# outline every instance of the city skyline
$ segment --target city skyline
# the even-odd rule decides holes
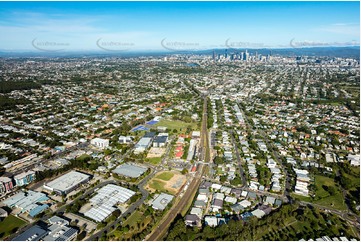
[[[99,51],[194,50],[224,48],[280,48],[330,46],[344,46],[359,45],[359,2],[228,2],[224,3],[214,2],[20,2],[0,2],[0,30],[3,34],[0,38],[1,43],[0,50],[17,51]]]

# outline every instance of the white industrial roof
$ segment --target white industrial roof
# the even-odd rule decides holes
[[[64,192],[78,185],[88,179],[89,179],[90,176],[76,171],[72,171],[66,174],[65,174],[46,184],[46,186],[52,188],[50,189],[58,190]]]
[[[124,203],[133,196],[135,192],[126,188],[112,184],[109,184],[98,190],[97,194],[89,200],[94,205],[91,209],[83,214],[88,217],[93,219],[98,222],[102,221],[109,216],[112,212],[117,209],[113,206],[119,203]]]

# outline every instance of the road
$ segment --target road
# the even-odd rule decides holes
[[[78,149],[83,149],[88,147],[89,143],[90,142],[83,142],[85,143],[80,143],[74,146],[70,147],[64,151],[59,151],[61,152],[57,153],[48,159],[45,159],[41,161],[34,163],[28,164],[30,165],[25,164],[21,168],[13,169],[17,167],[10,167],[7,171],[12,173],[15,175],[19,174],[25,171],[27,171],[33,168],[49,161],[54,160],[71,152]]]
[[[314,207],[318,208],[326,212],[333,213],[331,214],[335,214],[347,221],[350,225],[355,227],[356,228],[356,232],[359,238],[360,234],[360,225],[359,221],[360,217],[355,214],[348,212],[348,210],[343,210],[345,211],[340,210],[332,209],[331,208],[316,204],[302,201],[298,204],[305,206],[310,205]]]
[[[289,191],[291,190],[290,179],[289,175],[286,168],[283,165],[282,160],[279,156],[278,152],[275,151],[275,146],[269,141],[268,137],[263,130],[259,130],[258,127],[254,126],[254,127],[250,125],[249,121],[248,123],[248,118],[245,114],[243,110],[244,109],[240,107],[239,100],[237,103],[244,118],[246,125],[248,129],[252,130],[256,129],[258,133],[262,136],[264,141],[265,141],[267,146],[270,150],[271,147],[273,151],[273,156],[275,157],[276,161],[281,167],[282,170],[285,175],[285,179],[284,190],[283,189],[284,194],[283,195],[287,197],[290,201],[291,199]]]
[[[152,231],[152,233],[147,236],[146,240],[151,241],[161,240],[163,235],[165,234],[168,228],[177,215],[180,214],[190,201],[192,201],[194,197],[194,192],[200,185],[203,174],[204,174],[206,165],[199,164],[196,174],[193,178],[188,188],[183,196],[178,203],[174,204],[170,211],[166,214],[164,218],[156,229]],[[199,159],[206,163],[209,162],[209,143],[207,125],[207,97],[204,97],[203,111],[203,115],[201,133],[201,154],[199,157]]]
[[[235,152],[239,167],[241,179],[242,179],[242,188],[248,187],[247,182],[247,181],[244,170],[242,164],[238,148],[237,143],[235,140],[233,132],[233,131],[234,130],[230,131],[233,145],[234,147]]]

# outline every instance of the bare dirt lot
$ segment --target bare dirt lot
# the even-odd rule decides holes
[[[178,194],[183,186],[186,182],[186,176],[182,175],[180,172],[176,171],[163,171],[158,173],[147,183],[146,189],[150,191],[151,192],[156,192],[156,190],[163,192],[169,193],[174,195]]]

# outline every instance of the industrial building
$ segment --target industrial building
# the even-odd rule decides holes
[[[13,241],[39,241],[47,235],[47,230],[43,228],[38,225],[35,225],[26,230],[22,233],[11,240]]]
[[[53,216],[48,220],[49,224],[48,226],[35,225],[26,230],[22,233],[14,238],[12,241],[70,241],[75,239],[79,231],[69,226],[69,222],[66,220],[56,216]]]
[[[141,153],[143,152],[151,146],[153,139],[153,138],[148,137],[144,137],[142,138],[141,138],[135,146],[134,154],[135,153]]]
[[[3,203],[7,206],[11,208],[15,207],[20,209],[22,210],[18,213],[29,213],[29,216],[34,217],[48,208],[49,206],[43,202],[50,200],[49,199],[46,194],[29,190],[30,191],[24,192],[20,192],[3,201]]]
[[[86,174],[75,171],[72,171],[68,173],[63,175],[48,183],[45,183],[43,187],[48,190],[53,191],[61,195],[64,195],[69,193],[74,190],[80,185],[84,183],[85,183],[91,179],[91,176]]]
[[[194,157],[196,150],[196,146],[198,142],[199,141],[195,139],[191,139],[190,142],[188,153],[187,157],[187,161],[191,161]]]
[[[135,193],[135,192],[126,188],[112,184],[109,184],[104,187],[100,189],[94,197],[90,199],[90,203],[91,203],[93,207],[91,209],[84,213],[84,215],[98,222],[102,221],[112,214],[116,209],[115,205],[119,203],[124,203],[128,201]]]
[[[153,200],[152,204],[152,208],[158,210],[164,210],[169,203],[173,200],[174,197],[175,196],[164,193],[161,193]]]
[[[153,147],[160,147],[158,148],[162,147],[166,146],[166,145],[168,141],[168,133],[160,133],[159,135],[155,137],[153,143]]]
[[[115,169],[114,168],[113,172],[123,176],[134,178],[136,178],[140,176],[145,172],[147,171],[147,168],[142,167],[134,165],[129,163],[126,163],[119,166]]]

